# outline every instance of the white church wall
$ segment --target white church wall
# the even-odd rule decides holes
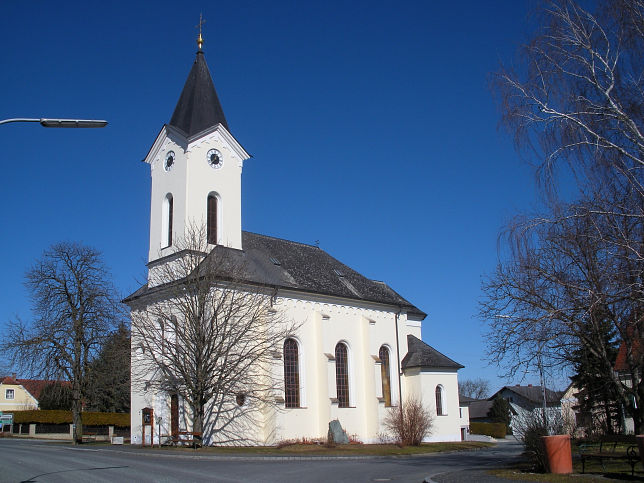
[[[167,217],[164,212],[166,196],[170,193],[173,199],[173,246],[184,233],[187,225],[202,226],[206,223],[208,194],[215,193],[218,197],[218,244],[238,249],[242,249],[241,234],[241,177],[243,162],[240,152],[241,147],[220,127],[185,146],[185,141],[170,128],[166,127],[162,131],[145,161],[150,162],[152,182],[150,230],[150,247],[148,260],[154,260],[172,253],[172,247],[167,245]],[[207,163],[207,156],[209,149],[217,149],[223,157],[221,167],[214,168]],[[174,154],[174,161],[170,169],[166,169],[166,157],[171,150]]]
[[[218,217],[218,244],[238,249],[242,249],[241,232],[241,178],[243,161],[225,140],[219,131],[215,131],[188,145],[187,154],[189,160],[187,168],[188,182],[190,189],[187,193],[186,210],[186,217],[189,222],[198,225],[205,225],[207,214],[207,198],[210,193],[215,193],[219,196]],[[207,164],[207,154],[210,149],[217,149],[221,154],[223,158],[221,167],[216,169]]]
[[[173,202],[173,238],[175,233],[183,233],[183,227],[180,232],[176,228],[185,226],[187,163],[183,147],[179,144],[178,140],[163,135],[161,146],[157,154],[150,163],[152,182],[150,217],[150,244],[148,260],[152,260],[172,253],[172,247],[168,247],[166,241],[166,234],[164,228],[164,201],[168,193],[172,194]],[[169,151],[173,151],[175,155],[174,162],[171,169],[166,171],[164,167],[165,157]]]
[[[406,369],[403,378],[408,395],[416,396],[420,395],[422,401],[433,417],[432,433],[424,441],[461,441],[460,429],[462,420],[459,408],[457,371],[428,370],[417,368]],[[436,386],[441,386],[443,390],[443,415],[437,415],[436,400]]]
[[[392,406],[396,407],[400,398],[397,371],[398,355],[396,349],[396,309],[377,304],[359,303],[352,304],[340,299],[302,294],[291,294],[284,291],[275,301],[275,309],[282,312],[285,320],[301,324],[294,335],[299,350],[300,408],[285,408],[283,392],[276,394],[277,407],[273,410],[266,410],[257,425],[247,429],[247,438],[268,444],[305,438],[326,438],[329,421],[338,419],[347,433],[366,443],[378,442],[383,430],[382,422],[389,408],[385,407],[378,354],[383,344],[390,350],[390,385]],[[431,441],[460,440],[460,423],[456,372],[428,372],[417,370],[414,375],[407,371],[401,382],[403,392],[421,394],[424,401],[435,411],[434,391],[437,383],[445,388],[446,416],[436,417]],[[162,433],[169,434],[169,395],[155,396],[151,390],[145,391],[132,380],[132,442],[136,442],[141,433],[141,408],[150,406],[163,418]],[[348,346],[350,408],[339,408],[336,397],[335,362],[335,347],[338,342],[343,342]],[[410,319],[403,313],[398,316],[400,359],[407,353],[407,333],[420,337],[420,324]],[[283,386],[283,355],[281,346],[276,354],[274,374]],[[136,340],[132,339],[134,365],[136,360]],[[181,430],[191,428],[188,423],[181,426]]]
[[[381,345],[395,347],[394,313],[390,310],[365,306],[359,307],[315,299],[303,300],[301,294],[299,299],[287,297],[280,299],[278,306],[287,313],[287,317],[302,324],[296,335],[302,351],[300,355],[300,381],[306,401],[301,408],[284,408],[277,413],[277,439],[326,438],[329,420],[339,419],[348,434],[367,442],[375,441],[380,430],[380,406],[385,406],[377,397],[382,392],[380,380],[376,378],[376,358]],[[348,348],[350,408],[339,408],[336,399],[335,362],[335,347],[338,342],[344,342]],[[395,376],[396,353],[392,349],[390,356],[392,368],[391,386],[393,399],[397,400],[397,387]]]

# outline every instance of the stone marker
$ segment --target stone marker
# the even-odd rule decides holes
[[[328,439],[328,444],[348,444],[349,442],[346,432],[342,427],[338,419],[329,422]]]

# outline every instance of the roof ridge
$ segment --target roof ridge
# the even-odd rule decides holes
[[[401,363],[403,369],[411,367],[434,367],[453,368],[457,370],[465,367],[431,346],[421,339],[411,334],[407,334],[408,351]],[[427,361],[435,355],[438,355],[438,360]]]
[[[246,230],[242,230],[242,233],[245,233],[261,237],[266,238],[283,241],[296,244],[301,245],[312,248],[314,248],[325,251],[318,246],[302,242],[291,240],[285,238],[268,235],[253,232]]]

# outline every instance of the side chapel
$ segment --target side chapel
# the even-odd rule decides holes
[[[241,179],[243,164],[250,156],[231,133],[206,63],[200,34],[196,57],[169,123],[164,125],[144,160],[151,168],[151,209],[148,269],[148,283],[124,300],[132,310],[142,310],[154,302],[154,269],[172,258],[173,240],[182,235],[192,220],[206,220],[209,247],[221,246],[242,252],[247,263],[258,266],[254,272],[265,277],[261,282],[274,288],[279,309],[286,311],[289,318],[303,322],[296,334],[283,341],[281,375],[285,381],[298,381],[298,388],[284,383],[285,393],[280,400],[281,409],[270,413],[270,428],[257,427],[254,439],[270,445],[287,439],[326,438],[330,421],[338,419],[347,433],[366,443],[378,442],[384,431],[382,422],[387,410],[405,401],[406,395],[419,395],[434,417],[432,433],[427,441],[457,441],[465,438],[469,421],[459,405],[457,371],[463,367],[421,340],[421,324],[427,315],[383,282],[369,279],[340,262],[318,247],[241,230]],[[175,395],[157,393],[133,378],[131,390],[131,440],[134,445],[144,443],[142,415],[151,408],[160,423],[160,428],[152,428],[152,442],[158,443],[158,432],[167,434],[182,424],[177,420],[183,402]]]

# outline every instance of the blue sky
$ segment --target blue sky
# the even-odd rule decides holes
[[[141,162],[163,124],[169,121],[194,57],[198,13],[203,12],[206,57],[232,133],[254,157],[245,163],[243,178],[243,229],[314,244],[371,278],[383,280],[429,314],[423,325],[423,340],[464,365],[460,378],[490,378],[494,389],[505,383],[484,360],[483,326],[476,316],[481,277],[497,265],[497,232],[516,211],[533,209],[537,201],[531,169],[518,159],[508,135],[497,129],[499,116],[488,85],[491,74],[501,62],[511,62],[530,27],[530,1],[398,2],[363,1],[349,2],[186,2],[8,2],[3,4],[0,37],[3,46],[0,117],[71,117],[108,119],[109,127],[95,130],[44,129],[35,124],[0,125],[0,141],[5,158],[2,188],[6,199],[0,209],[4,259],[0,295],[0,324],[18,315],[29,318],[29,302],[22,282],[25,270],[54,242],[73,239],[100,248],[122,294],[133,292],[144,277],[148,244],[150,179],[148,166]],[[532,375],[525,382],[539,383]]]

